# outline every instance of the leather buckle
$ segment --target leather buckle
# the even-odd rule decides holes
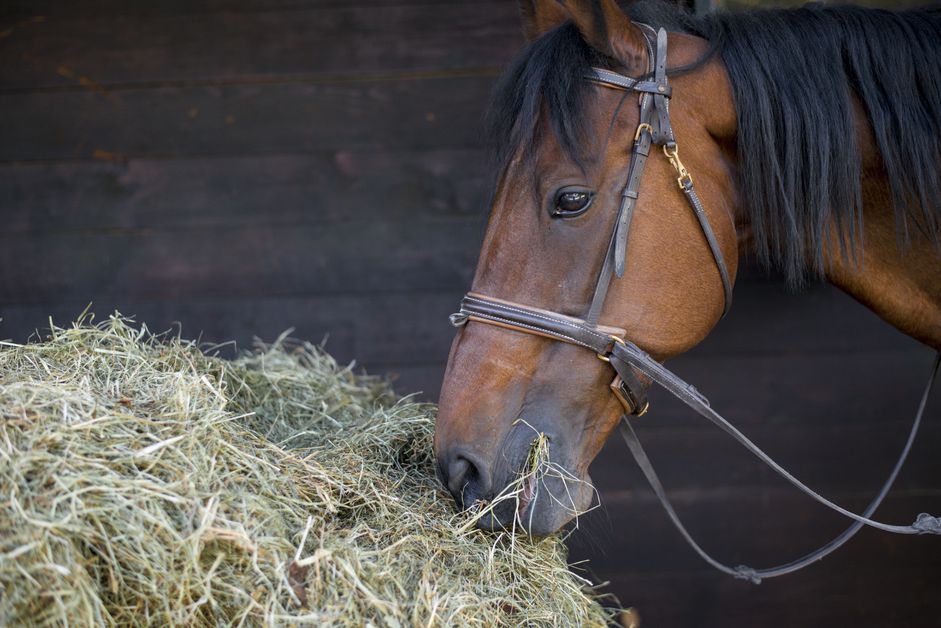
[[[610,389],[628,414],[639,417],[645,415],[649,408],[649,401],[645,401],[644,406],[638,409],[638,403],[633,394],[618,374],[614,379],[610,385]]]

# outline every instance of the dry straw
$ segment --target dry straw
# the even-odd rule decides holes
[[[53,330],[48,340],[22,346],[4,343],[0,354],[0,625],[281,625],[408,626],[600,625],[611,619],[581,578],[567,569],[565,547],[557,537],[536,542],[478,531],[450,508],[434,477],[431,447],[434,407],[395,398],[379,380],[353,374],[316,347],[279,342],[232,362],[204,355],[194,344],[172,336],[156,337],[116,316],[100,324]]]

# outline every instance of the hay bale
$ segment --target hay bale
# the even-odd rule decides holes
[[[0,348],[0,624],[75,625],[486,625],[601,625],[611,619],[581,579],[566,568],[564,544],[556,537],[537,542],[479,532],[451,510],[434,477],[431,449],[434,407],[395,398],[380,380],[352,374],[316,347],[278,342],[232,362],[203,355],[194,344],[171,336],[156,337],[116,315],[102,324],[52,330],[47,341]]]

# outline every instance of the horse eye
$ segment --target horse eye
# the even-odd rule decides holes
[[[572,217],[580,215],[588,209],[593,199],[594,195],[590,192],[582,190],[562,190],[556,196],[555,205],[551,213],[552,217]]]

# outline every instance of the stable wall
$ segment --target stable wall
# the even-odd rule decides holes
[[[99,317],[117,309],[159,330],[180,322],[185,336],[248,346],[255,335],[270,341],[291,326],[295,336],[325,344],[338,358],[396,378],[397,390],[436,397],[452,333],[446,319],[468,287],[483,233],[489,177],[480,120],[498,70],[522,45],[515,1],[223,0],[149,2],[8,0],[0,9],[0,338],[22,341],[51,317],[65,324],[92,302]],[[900,451],[931,355],[841,293],[818,284],[799,296],[748,266],[736,287],[734,310],[704,344],[671,366],[699,387],[721,411],[801,477],[840,503],[862,510]],[[585,517],[571,541],[574,558],[591,558],[588,571],[626,604],[639,606],[647,626],[941,626],[941,543],[931,538],[901,538],[865,531],[844,550],[801,574],[755,586],[714,573],[683,545],[619,442],[611,441],[593,468],[605,507]],[[762,566],[796,557],[831,538],[846,524],[785,486],[717,431],[656,393],[638,429],[682,516],[707,549],[730,561]],[[921,511],[941,512],[941,412],[936,394],[922,435],[881,517],[906,523]]]

